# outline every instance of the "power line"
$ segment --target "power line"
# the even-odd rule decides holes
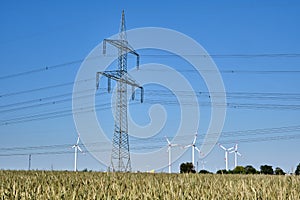
[[[60,99],[56,100],[57,97],[71,96],[72,94],[73,93],[69,93],[67,94],[57,95],[55,96],[43,98],[22,102],[11,104],[0,106],[0,109],[2,108],[6,108],[4,110],[0,110],[1,115],[3,113],[5,113],[14,111],[18,111],[30,108],[34,108],[44,106],[51,105],[55,105],[61,103],[69,102],[75,99],[75,98],[72,97]],[[103,95],[105,93],[103,92],[99,93],[94,94],[96,95],[84,95],[77,97],[76,98],[76,99],[87,98],[87,97]],[[38,104],[29,105],[25,105],[31,103],[36,103]],[[50,101],[46,102],[48,101],[46,100],[52,100]],[[15,107],[15,106],[19,106],[20,107]],[[13,108],[8,108],[11,107]]]
[[[86,60],[88,59],[85,58],[81,58],[83,59],[80,59],[69,61],[59,64],[41,67],[26,71],[22,72],[5,75],[0,77],[0,80],[8,79],[26,75],[29,75],[35,73],[43,72],[52,70],[57,69],[71,65],[81,63]],[[217,58],[276,58],[280,57],[287,58],[296,58],[300,57],[300,54],[296,53],[285,53],[271,54],[268,53],[264,54],[213,54],[209,55],[210,57]],[[264,71],[266,72],[258,71],[252,71],[230,70],[224,70],[223,73],[256,73],[254,72],[263,73],[299,73],[300,71],[297,70],[291,71],[284,70],[280,71]],[[175,57],[182,56],[203,57],[207,57],[207,55],[195,54],[186,54],[182,55],[168,54],[143,54],[140,56],[145,57]],[[96,59],[101,57],[99,56],[94,56],[96,57],[88,58],[89,59]],[[117,59],[117,55],[113,55],[111,54],[106,56],[116,57]]]
[[[204,73],[220,73],[218,72],[225,74],[241,74],[239,73],[246,74],[285,74],[289,73],[291,74],[296,73],[300,73],[300,70],[243,70],[237,69],[219,70],[205,69],[201,69],[201,72]],[[198,73],[199,72],[195,69],[183,69],[177,70],[179,69],[173,69],[179,72],[196,73]],[[141,68],[141,70],[150,71],[169,72],[169,70],[165,69],[145,69]]]
[[[51,89],[68,86],[74,85],[76,83],[90,81],[94,81],[94,78],[88,78],[88,79],[75,82],[76,81],[71,82],[67,82],[43,87],[36,88],[28,90],[24,90],[20,91],[7,93],[3,94],[0,94],[0,98],[8,97],[13,96],[30,93],[46,90]],[[247,70],[221,70],[221,73],[228,73],[232,74],[237,73],[245,73],[260,74],[279,73],[292,73],[290,74],[300,73],[300,70],[293,70],[289,71],[285,70],[274,71],[265,71],[253,70],[255,71]],[[187,72],[198,72],[195,70],[180,70],[178,71]],[[214,72],[216,71],[208,70],[206,71],[210,72]],[[163,70],[162,70],[160,71],[165,71]],[[0,78],[1,80],[1,76]]]
[[[62,97],[72,96],[72,92],[63,94],[34,99],[29,100],[21,102],[13,103],[8,104],[0,106],[0,113],[10,112],[14,111],[18,111],[29,108],[33,108],[48,105],[52,105],[67,102],[75,99],[72,97],[60,99]],[[224,93],[227,99],[245,99],[250,100],[248,99],[265,100],[287,100],[296,101],[300,100],[300,94],[294,93],[243,93],[239,92],[239,93]],[[195,93],[198,97],[205,96],[210,97],[210,92],[203,92],[193,91],[195,92],[187,91],[172,91],[177,93],[181,97],[187,97],[191,96]],[[153,90],[146,90],[150,95],[155,93],[160,96],[171,97],[175,96],[164,90],[157,90],[157,93]],[[89,97],[95,95],[91,94],[83,95],[75,98],[77,99]],[[95,96],[98,96],[104,94],[104,92],[96,93]],[[91,92],[91,90],[81,91],[80,93]],[[216,97],[219,95],[212,94]],[[233,106],[235,105],[230,105]]]
[[[79,60],[75,60],[66,62],[59,64],[43,67],[38,68],[22,72],[10,74],[8,75],[1,76],[0,79],[1,80],[12,78],[18,77],[20,76],[29,75],[35,73],[41,72],[48,71],[64,67],[75,64],[80,63],[81,63],[86,59],[77,59]],[[96,57],[91,57],[93,58],[88,58],[91,59],[96,59]],[[27,66],[26,68],[28,68]]]
[[[49,89],[53,89],[57,88],[62,87],[73,85],[76,83],[84,82],[94,80],[94,78],[89,78],[91,79],[88,79],[77,81],[62,83],[48,86],[36,88],[34,89],[26,90],[15,92],[7,93],[0,95],[0,98],[8,97],[12,96],[16,96],[17,95],[31,93],[40,91]]]
[[[4,120],[1,120],[0,126],[19,123],[34,121],[47,119],[51,119],[68,116],[77,113],[93,112],[97,110],[103,110],[111,108],[111,103],[100,104],[100,105],[96,104],[95,107],[92,105],[83,107],[79,110],[75,110],[69,109],[40,113],[42,114],[31,114],[23,116],[16,117]],[[221,103],[215,103],[211,104],[211,102],[199,102],[198,101],[199,105],[189,100],[184,100],[186,101],[181,102],[180,101],[181,105],[189,106],[212,107],[224,107],[238,109],[258,109],[281,110],[300,110],[300,105],[296,104],[285,104],[263,103],[238,103],[230,102],[225,104]],[[171,106],[173,105],[177,106],[180,104],[176,100],[172,99],[171,100],[161,99],[156,99],[150,96],[145,102],[147,104],[158,104]],[[53,103],[46,102],[41,104],[22,107],[21,109],[37,107],[44,105],[52,105]],[[72,99],[64,99],[56,102],[66,102]],[[14,108],[10,110],[12,111],[18,110],[18,108]],[[9,110],[5,110],[3,111],[8,112]],[[134,101],[133,101],[133,103],[139,103]]]
[[[224,139],[220,138],[220,142],[225,144],[236,143],[248,143],[257,142],[274,141],[296,139],[300,139],[300,135],[299,131],[300,129],[300,125],[295,126],[277,127],[272,128],[254,129],[246,130],[232,131],[222,132],[222,135],[228,135],[226,136],[233,139]],[[31,154],[34,155],[39,155],[62,154],[69,154],[73,153],[71,148],[72,144],[55,144],[57,145],[34,146],[22,147],[0,148],[0,157],[9,156],[19,156]],[[137,138],[131,140],[133,146],[132,150],[148,150],[160,148],[166,146],[164,137],[154,137],[156,138],[139,139],[135,139]],[[111,151],[110,146],[104,146],[102,142],[86,143],[85,145],[93,145],[99,147],[98,149],[93,151],[94,153],[96,152]],[[186,143],[186,135],[179,138],[179,141]],[[46,149],[60,149],[58,148],[68,149],[70,150],[66,150],[52,151]],[[200,137],[199,140],[203,140],[206,134],[199,134]],[[295,134],[285,134],[288,132],[299,132]],[[274,133],[281,133],[281,135],[274,135]],[[268,134],[273,134],[273,136],[265,136]],[[141,145],[141,141],[145,141],[142,146]],[[209,144],[214,142],[207,141]],[[13,151],[22,151],[21,153]],[[239,134],[239,138],[235,137]],[[265,135],[262,138],[261,135]],[[147,145],[148,142],[151,145]]]
[[[298,53],[279,53],[275,54],[269,53],[263,53],[259,54],[211,54],[207,55],[203,54],[184,54],[180,55],[172,54],[146,54],[141,56],[146,57],[148,56],[153,57],[172,57],[177,56],[175,57],[182,56],[202,57],[204,57],[204,58],[209,56],[215,58],[276,58],[280,57],[289,58],[296,58],[300,57],[300,54]],[[113,56],[115,55],[110,55]]]
[[[300,125],[293,125],[291,126],[286,126],[266,128],[250,129],[245,130],[241,130],[223,131],[221,134],[221,138],[231,138],[244,137],[246,136],[250,140],[253,136],[257,136],[273,134],[283,133],[285,134],[289,132],[299,132],[300,130]],[[68,144],[56,144],[48,145],[17,147],[4,147],[0,148],[0,151],[15,151],[38,150],[66,148],[70,148],[74,145],[70,143]],[[161,142],[165,143],[165,137],[157,136],[159,137],[141,138],[132,138],[131,140],[133,144],[139,144],[143,145],[149,143],[154,143]],[[195,135],[191,134],[185,134],[187,135],[180,136],[176,136],[177,140],[181,141],[182,142],[189,142],[185,140],[193,137]],[[106,142],[95,142],[91,143],[84,143],[87,145],[99,146],[103,146]],[[202,140],[205,138],[206,134],[200,133],[198,133],[198,139]],[[210,138],[215,137],[219,137],[219,133],[210,133]]]
[[[243,92],[234,92],[218,93],[214,92],[210,93],[209,92],[193,91],[172,91],[178,94],[183,97],[187,97],[191,96],[195,94],[200,97],[201,96],[206,96],[210,98],[210,95],[214,95],[214,97],[218,97],[218,96],[222,97],[226,94],[227,99],[248,99],[265,100],[263,99],[270,100],[286,100],[295,101],[300,100],[300,93],[267,93],[259,92],[261,93]],[[27,108],[25,105],[33,103],[37,103],[37,107],[38,106],[50,104],[55,104],[61,102],[71,101],[73,99],[71,98],[61,100],[60,97],[71,96],[73,93],[66,93],[57,95],[38,98],[16,103],[12,103],[0,106],[0,109],[7,108],[0,112],[7,112],[19,109],[23,109]],[[59,84],[51,86],[16,92],[4,94],[0,96],[0,98],[27,93],[29,93],[42,90],[55,88],[64,86],[74,84],[74,81],[69,83]],[[165,90],[155,90],[155,95],[159,94],[159,96],[170,96],[174,95]],[[154,90],[149,89],[146,91],[150,94],[154,95]],[[86,90],[79,92],[82,93],[94,91],[91,88],[90,90]],[[87,80],[79,81],[77,82],[84,82],[92,80],[87,78]],[[83,98],[91,95],[85,95],[76,98]],[[54,100],[47,103],[41,103],[49,100]],[[22,106],[24,107],[13,108],[17,106]],[[31,105],[27,107],[35,107]],[[95,95],[99,95],[98,93]],[[106,88],[101,88],[104,89]]]
[[[273,134],[283,133],[285,134],[289,132],[299,132],[300,130],[300,125],[294,125],[292,126],[286,126],[266,128],[250,129],[244,130],[240,130],[224,131],[221,133],[221,137],[230,137],[234,138],[239,137],[246,137],[250,138],[254,136],[257,136]],[[69,148],[73,146],[74,145],[70,143],[68,144],[60,144],[44,145],[36,146],[14,147],[10,147],[8,148],[4,147],[0,148],[0,151],[22,151],[26,150],[47,149]],[[149,143],[164,142],[165,144],[165,137],[157,136],[159,137],[141,138],[133,138],[130,140],[134,143],[143,145]],[[180,136],[176,136],[176,138],[180,141],[186,142],[186,140],[191,138],[195,135],[191,134],[185,134],[187,135]],[[95,142],[91,143],[84,143],[87,145],[102,146],[106,143],[104,142]],[[205,138],[206,134],[200,133],[199,133],[197,138],[201,140]],[[219,133],[210,133],[210,139],[212,135],[213,136],[219,137]]]
[[[73,82],[69,82],[65,83],[53,85],[49,85],[51,86],[42,87],[28,90],[26,90],[15,92],[8,93],[0,95],[0,98],[11,96],[13,96],[23,94],[35,92],[43,90],[51,89],[55,88],[62,87],[70,85],[72,85],[75,83]]]
[[[27,122],[43,120],[48,119],[52,119],[69,116],[75,113],[76,114],[89,112],[93,112],[99,110],[111,109],[111,103],[105,103],[107,104],[96,105],[95,108],[92,106],[83,107],[82,109],[78,110],[66,109],[68,110],[60,110],[58,111],[39,114],[34,114],[17,117],[4,120],[1,120],[0,126],[15,124]],[[204,106],[207,107],[224,107],[238,109],[258,109],[281,110],[300,110],[300,105],[293,105],[271,104],[247,104],[237,103],[217,104],[213,104],[212,106],[210,102],[200,102],[200,107]],[[172,106],[173,105],[178,106],[178,102],[176,101],[149,100],[146,100],[145,103],[150,104],[159,104]],[[192,106],[197,106],[197,104],[185,102],[181,105]]]

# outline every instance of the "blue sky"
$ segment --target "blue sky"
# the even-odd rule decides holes
[[[203,46],[213,58],[221,72],[230,103],[243,104],[251,104],[250,108],[228,108],[224,131],[233,131],[296,126],[299,126],[299,98],[300,94],[299,83],[300,44],[299,13],[300,4],[296,1],[225,1],[190,1],[186,2],[160,1],[143,2],[137,1],[123,2],[115,1],[67,1],[63,2],[59,1],[2,1],[0,8],[0,63],[1,77],[84,59],[92,49],[104,39],[116,33],[119,28],[121,10],[125,9],[127,29],[151,26],[173,29],[191,37]],[[73,63],[53,69],[6,78],[1,78],[0,118],[1,122],[0,131],[0,169],[28,169],[28,155],[11,155],[16,154],[43,153],[51,151],[65,151],[70,153],[55,155],[42,154],[32,156],[32,168],[37,169],[73,169],[73,151],[68,145],[76,142],[76,131],[72,116],[68,115],[64,117],[10,124],[6,125],[7,120],[27,116],[71,109],[71,100],[56,104],[38,105],[45,102],[44,98],[59,95],[66,95],[53,100],[71,98],[73,84],[25,93],[19,92],[67,83],[74,81],[81,62]],[[279,139],[292,135],[299,135],[299,130],[289,131],[284,130],[280,132],[264,135],[262,131],[253,136],[242,135],[244,142],[239,143],[239,149],[243,156],[239,161],[240,165],[252,165],[258,169],[260,165],[267,164],[289,171],[300,162],[298,154],[300,139]],[[217,145],[207,157],[205,167],[212,171],[224,168],[224,153]],[[79,155],[78,169],[104,170],[105,166],[101,164],[89,154]],[[174,68],[182,70],[171,57],[164,58],[149,56],[141,60],[143,64],[150,62],[159,62],[174,64]],[[202,119],[199,132],[205,132],[209,122],[209,107],[204,107]],[[183,157],[174,163],[173,171],[178,171],[179,164],[190,160],[190,150]],[[149,103],[135,111],[145,113],[145,118],[139,117],[142,123],[148,120],[146,114]],[[220,141],[229,139],[228,147],[233,145],[239,136],[220,137]],[[105,121],[108,133],[114,123],[109,116]],[[38,99],[44,99],[39,102],[8,106],[8,105]],[[166,105],[167,111],[177,113],[176,106]],[[202,80],[199,80],[199,90],[207,91]],[[163,131],[172,132],[174,128],[170,123]],[[195,80],[190,72],[182,73],[187,77],[191,77],[195,85]],[[160,100],[153,93],[147,96],[153,100]],[[33,105],[28,108],[6,111],[4,110]],[[254,142],[249,141],[251,137],[262,138]],[[233,167],[233,156],[230,155],[230,167]],[[200,100],[209,101],[208,96],[202,96]],[[13,147],[26,147],[20,150],[12,150]],[[276,137],[273,141],[266,138],[271,136]],[[40,147],[32,150],[27,147]],[[167,159],[166,153],[162,159]]]

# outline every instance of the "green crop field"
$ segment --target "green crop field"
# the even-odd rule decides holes
[[[80,172],[22,171],[0,171],[0,195],[1,199],[97,199],[195,199],[289,199],[293,200],[300,199],[300,176],[250,175],[222,175],[180,174],[167,174],[127,173]]]

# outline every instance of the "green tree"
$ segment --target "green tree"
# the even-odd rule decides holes
[[[212,173],[206,170],[201,170],[200,169],[199,174],[212,174]]]
[[[215,173],[220,174],[228,174],[228,171],[225,169],[221,169],[223,170],[219,170]]]
[[[267,165],[264,165],[260,166],[260,173],[265,174],[274,174],[274,172],[272,166]]]
[[[257,172],[257,171],[253,166],[249,165],[245,166],[244,170],[245,168],[245,173],[248,174],[256,174]]]
[[[180,173],[196,173],[196,172],[192,163],[190,162],[186,162],[188,163],[182,163],[180,166]]]
[[[244,167],[242,166],[238,166],[234,168],[232,172],[234,174],[245,174],[246,172]]]
[[[281,168],[277,167],[276,166],[275,173],[277,175],[285,175],[286,174]]]
[[[300,163],[299,163],[295,171],[296,176],[297,175],[300,175]]]

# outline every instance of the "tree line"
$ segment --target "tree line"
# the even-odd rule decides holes
[[[260,170],[255,169],[253,166],[249,165],[245,166],[238,166],[232,170],[224,170],[226,169],[219,170],[215,173],[218,174],[259,174],[278,175],[285,175],[286,173],[280,167],[276,167],[275,170],[274,170],[272,166],[268,165],[262,165],[260,166]],[[196,172],[195,168],[191,162],[185,162],[187,163],[182,163],[180,166],[180,173],[196,173]],[[204,174],[213,174],[213,173],[207,170],[202,169],[197,173]],[[300,175],[300,163],[299,163],[294,173],[296,175]]]

